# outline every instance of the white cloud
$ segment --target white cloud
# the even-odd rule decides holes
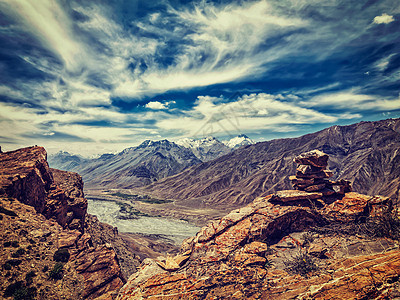
[[[395,21],[394,17],[385,13],[381,14],[383,15],[377,16],[373,19],[373,23],[378,24],[388,24],[394,21]]]
[[[0,95],[1,95],[16,99],[25,99],[25,98],[24,94],[20,91],[12,88],[5,85],[0,85]]]
[[[158,101],[152,101],[154,102],[150,102],[145,105],[146,108],[155,109],[166,109],[169,107],[164,103],[162,103]]]
[[[144,35],[135,35],[126,30],[115,20],[109,7],[95,3],[83,6],[75,3],[71,4],[73,9],[86,17],[81,21],[73,21],[55,0],[43,0],[38,4],[32,0],[6,0],[9,10],[22,19],[27,30],[36,36],[66,63],[67,70],[57,66],[48,59],[30,54],[22,58],[40,70],[62,79],[66,84],[53,83],[52,94],[56,101],[73,105],[105,105],[110,102],[109,97],[144,98],[171,90],[201,87],[221,83],[231,82],[251,76],[258,76],[268,68],[268,63],[297,52],[299,48],[309,47],[309,52],[322,56],[334,50],[322,51],[315,45],[315,40],[337,40],[333,35],[338,34],[329,27],[318,27],[309,20],[302,19],[295,13],[304,4],[289,1],[286,6],[291,12],[279,10],[275,2],[263,0],[223,5],[202,2],[187,10],[177,10],[169,5],[168,13],[161,18],[159,13],[154,13],[145,18],[133,21],[133,25],[139,27]],[[169,42],[179,41],[180,45],[169,64],[165,65],[156,60],[169,46]],[[301,34],[288,34],[299,29],[308,29]],[[70,68],[79,69],[81,72],[67,72]],[[279,36],[280,43],[271,42]],[[343,36],[339,39],[345,43],[347,37]],[[95,86],[90,84],[94,77],[96,82]]]
[[[130,75],[126,74],[114,90],[116,95],[125,96],[141,96],[164,92],[170,90],[204,86],[234,81],[249,76],[260,74],[263,69],[259,66],[280,56],[279,52],[261,46],[266,40],[286,31],[308,26],[307,22],[296,18],[274,15],[272,7],[266,1],[262,0],[257,2],[237,4],[232,4],[225,6],[214,6],[211,2],[203,6],[198,5],[192,10],[180,11],[170,7],[170,12],[179,23],[175,28],[174,32],[166,31],[161,24],[156,24],[157,19],[154,15],[150,15],[150,24],[139,24],[143,30],[158,34],[162,32],[164,36],[173,40],[182,40],[181,47],[174,57],[174,62],[166,68],[158,66],[150,57],[146,57],[147,70],[143,73]],[[183,35],[180,31],[184,28],[189,29],[192,33]],[[157,46],[163,47],[162,43]]]
[[[385,70],[389,64],[390,60],[395,54],[392,54],[388,56],[383,58],[376,62],[375,67],[380,71],[385,71]]]
[[[73,111],[65,112],[50,109],[45,113],[38,109],[13,105],[0,102],[0,126],[2,133],[0,138],[2,142],[13,149],[7,148],[6,151],[35,144],[42,145],[54,152],[61,149],[75,153],[89,155],[113,151],[117,149],[121,150],[139,143],[144,139],[158,135],[152,126],[144,126],[141,124],[134,124],[130,126],[125,123],[131,119],[142,121],[155,118],[165,117],[164,113],[126,114],[110,109],[106,110],[101,108],[79,108]],[[106,127],[102,126],[90,125],[90,122],[96,122],[98,121],[106,121],[114,125]],[[57,137],[56,133],[74,137],[73,140],[64,140]],[[83,125],[86,121],[89,125]]]
[[[351,90],[321,94],[310,99],[310,100],[301,102],[302,105],[308,107],[330,107],[332,110],[337,109],[346,109],[360,112],[370,110],[380,111],[400,109],[400,98],[389,99],[385,99],[379,96],[363,94],[357,89],[353,89]]]
[[[280,95],[272,95],[261,93],[255,94],[245,95],[233,102],[227,103],[222,100],[224,99],[205,96],[199,97],[194,107],[183,116],[166,118],[157,122],[157,126],[161,129],[172,130],[179,130],[183,135],[190,136],[196,135],[203,131],[214,131],[212,132],[204,132],[209,134],[221,132],[261,130],[266,129],[272,129],[276,131],[287,130],[293,125],[299,124],[322,123],[329,123],[337,121],[337,117],[319,112],[313,109],[303,107],[297,104],[293,99],[294,97],[287,97]]]

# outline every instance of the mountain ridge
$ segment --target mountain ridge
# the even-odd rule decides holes
[[[201,162],[191,151],[167,140],[155,141],[146,140],[136,147],[127,148],[116,154],[104,154],[96,159],[80,159],[80,164],[72,164],[73,167],[67,171],[78,172],[84,178],[86,186],[101,188],[130,188],[148,184],[161,178],[177,173],[187,167]],[[57,168],[69,166],[65,163],[57,165],[63,159],[58,156],[49,156],[49,164]]]
[[[362,122],[345,126],[335,125],[317,132],[294,138],[277,139],[243,147],[214,160],[190,167],[182,172],[140,189],[141,192],[151,194],[155,196],[178,199],[180,204],[192,206],[227,205],[241,206],[247,204],[258,196],[269,194],[279,190],[283,190],[291,187],[288,176],[293,173],[295,167],[292,161],[296,153],[306,152],[316,148],[330,155],[329,167],[337,174],[334,179],[342,179],[351,180],[355,190],[366,194],[381,193],[394,199],[399,199],[400,175],[400,151],[400,119],[388,119],[374,122]]]
[[[86,186],[92,188],[133,188],[143,186],[159,180],[165,177],[178,173],[188,167],[205,161],[209,161],[226,154],[230,153],[234,148],[230,148],[214,137],[207,137],[199,140],[189,139],[183,139],[175,143],[165,139],[157,141],[146,140],[137,146],[127,148],[116,154],[106,153],[97,158],[93,159],[85,158],[79,155],[72,155],[64,151],[49,156],[49,164],[56,169],[78,172],[84,178]],[[248,143],[249,138],[239,137],[240,141],[231,144],[238,149],[240,143]]]

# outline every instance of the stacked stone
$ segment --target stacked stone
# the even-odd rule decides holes
[[[318,150],[312,150],[295,157],[294,161],[298,164],[296,176],[290,176],[290,179],[294,188],[298,190],[309,192],[320,192],[326,196],[334,194],[343,194],[351,191],[350,181],[342,180],[336,182],[328,180],[333,174],[331,171],[327,170],[329,156],[326,154]]]

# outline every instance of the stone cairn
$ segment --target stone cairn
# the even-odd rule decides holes
[[[346,180],[332,181],[328,179],[333,175],[332,171],[327,170],[329,156],[326,154],[318,150],[314,150],[301,154],[294,158],[294,162],[298,164],[296,171],[296,176],[289,176],[294,189],[309,192],[319,192],[326,196],[337,194],[344,194],[347,192],[351,192],[351,187],[350,182]]]

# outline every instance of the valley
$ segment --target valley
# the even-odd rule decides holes
[[[350,180],[355,191],[370,194],[379,194],[390,197],[395,203],[399,201],[400,177],[398,165],[400,158],[400,119],[389,119],[375,122],[363,122],[346,126],[335,126],[296,138],[280,139],[253,144],[243,137],[235,138],[239,143],[229,145],[234,149],[227,153],[225,145],[214,138],[205,138],[201,140],[183,139],[177,144],[165,140],[157,142],[147,141],[136,147],[128,148],[118,154],[103,155],[96,160],[79,162],[76,156],[51,157],[50,164],[75,170],[82,173],[85,184],[85,195],[88,200],[88,212],[99,216],[100,220],[118,227],[120,232],[149,235],[156,238],[164,236],[173,243],[178,244],[200,227],[229,213],[232,209],[239,208],[260,196],[265,196],[279,190],[290,189],[289,175],[296,171],[292,160],[296,154],[318,148],[330,155],[328,168],[334,172],[334,179]],[[218,152],[222,154],[211,160],[204,159],[207,152],[211,156]],[[181,167],[177,167],[176,161],[181,161]],[[153,176],[144,178],[145,173]]]

